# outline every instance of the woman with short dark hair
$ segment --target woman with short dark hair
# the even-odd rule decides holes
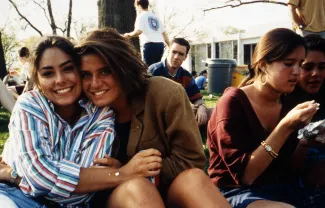
[[[190,103],[183,87],[173,81],[160,77],[146,77],[146,65],[140,60],[138,54],[128,40],[112,29],[103,29],[92,32],[75,47],[81,56],[81,71],[83,90],[87,97],[97,106],[110,106],[116,114],[115,127],[119,143],[116,147],[117,153],[115,157],[123,165],[137,157],[137,153],[151,149],[158,152],[159,162],[150,164],[150,170],[141,172],[137,178],[129,177],[127,182],[122,182],[108,195],[108,207],[133,207],[143,206],[150,207],[161,207],[162,198],[170,207],[229,207],[229,205],[202,170],[205,160],[202,142],[198,128]],[[127,172],[120,172],[119,179],[123,180]],[[147,161],[140,158],[139,165]],[[154,183],[148,183],[147,176]],[[158,195],[161,200],[152,199]]]

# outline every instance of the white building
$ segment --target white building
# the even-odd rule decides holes
[[[255,47],[261,36],[267,32],[272,29],[281,27],[284,28],[292,28],[290,21],[286,20],[287,21],[269,23],[261,25],[257,25],[253,27],[250,27],[244,32],[236,34],[226,35],[221,33],[220,30],[207,39],[195,40],[191,41],[191,50],[186,61],[184,62],[183,66],[190,71],[195,70],[199,72],[205,68],[205,63],[208,58],[217,58],[234,59],[237,61],[237,65],[245,65],[250,64],[253,53]]]

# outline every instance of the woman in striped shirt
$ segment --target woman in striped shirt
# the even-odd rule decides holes
[[[111,155],[111,149],[114,138],[114,113],[109,107],[97,107],[82,96],[79,71],[80,59],[74,51],[73,46],[67,39],[56,36],[49,36],[40,42],[33,53],[32,65],[33,69],[33,77],[39,90],[27,92],[20,96],[13,110],[9,125],[10,136],[6,143],[3,155],[3,160],[8,166],[1,165],[0,174],[0,180],[8,182],[0,184],[0,204],[4,204],[4,199],[14,202],[16,206],[11,203],[12,207],[88,207],[94,192],[100,190],[111,187],[119,173],[116,169],[108,168],[88,168],[96,165],[93,159],[104,158]],[[146,158],[160,161],[156,150],[149,150],[139,154],[138,158]],[[138,169],[131,173],[137,173],[149,168],[138,165]],[[136,157],[130,164],[124,167],[126,170],[138,162]],[[94,178],[99,180],[93,182]]]

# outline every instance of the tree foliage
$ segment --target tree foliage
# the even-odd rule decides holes
[[[14,34],[14,32],[9,32],[4,29],[6,28],[0,28],[1,38],[1,40],[3,51],[6,64],[6,68],[7,70],[11,68],[14,63],[17,59],[17,53],[15,53],[15,51],[19,45],[19,43]]]

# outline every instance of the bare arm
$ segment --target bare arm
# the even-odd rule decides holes
[[[169,38],[168,37],[166,33],[167,32],[164,32],[162,33],[164,41],[169,48],[170,45]]]
[[[120,168],[105,167],[91,168],[81,168],[79,178],[79,182],[74,191],[74,193],[87,193],[115,187],[127,180],[138,177],[144,177],[155,176],[159,174],[162,163],[161,153],[155,149],[148,149],[138,153],[125,165]]]
[[[12,95],[8,90],[2,81],[1,79],[0,82],[0,98],[1,98],[0,100],[2,105],[11,113],[13,109],[15,102],[15,100]]]
[[[128,38],[132,38],[137,37],[143,33],[143,31],[139,30],[135,30],[129,33],[125,33],[123,36]]]
[[[309,123],[313,116],[317,110],[317,105],[313,102],[305,102],[297,106],[286,115],[280,122],[265,141],[269,145],[270,145],[275,152],[279,152],[283,145],[286,141],[289,136],[299,125]],[[248,162],[243,175],[241,179],[245,185],[250,185],[254,182],[256,178],[260,176],[269,165],[270,165],[274,158],[268,153],[261,144],[255,151],[253,151]]]
[[[303,25],[305,28],[305,23],[300,19],[296,11],[297,6],[290,4],[288,4],[288,6],[291,18],[293,22],[296,26]]]

